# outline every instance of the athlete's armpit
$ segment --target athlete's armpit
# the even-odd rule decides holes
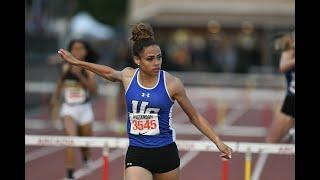
[[[129,67],[124,68],[122,71],[118,71],[121,73],[121,80],[123,84],[124,89],[127,90],[128,86],[130,82],[133,77],[134,73],[135,73],[136,69]]]

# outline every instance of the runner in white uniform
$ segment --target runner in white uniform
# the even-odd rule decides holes
[[[94,73],[79,67],[70,65],[68,64],[67,70],[63,72],[57,82],[56,90],[53,96],[51,102],[53,106],[60,97],[61,91],[63,96],[63,101],[60,113],[60,117],[63,119],[64,129],[66,134],[72,136],[92,136],[92,124],[94,117],[92,106],[90,99],[90,95],[97,93],[97,88]],[[94,53],[87,42],[82,40],[74,40],[69,43],[69,49],[72,54],[80,60],[84,61],[88,59],[93,60],[97,59],[98,56]],[[74,155],[74,151],[72,147],[68,147],[66,150],[66,165],[68,177],[69,179],[73,179],[73,174],[75,162]],[[81,148],[82,155],[84,164],[87,166],[89,165],[90,153],[89,148]]]

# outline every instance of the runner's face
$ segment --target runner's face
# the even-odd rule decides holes
[[[83,43],[77,42],[75,42],[72,46],[71,51],[72,55],[76,57],[75,58],[79,59],[80,60],[84,60],[87,54],[87,51]]]
[[[157,45],[152,45],[145,48],[144,49],[143,53],[140,54],[140,58],[137,59],[136,63],[139,64],[140,64],[140,69],[144,72],[150,75],[158,75],[159,70],[160,72],[162,61],[162,56],[160,47]]]

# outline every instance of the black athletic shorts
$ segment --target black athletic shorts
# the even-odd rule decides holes
[[[145,168],[153,174],[156,173],[163,173],[168,172],[175,169],[180,166],[180,162],[179,153],[175,142],[174,142],[170,144],[162,147],[156,148],[146,148],[131,146],[129,146],[126,155],[125,164],[125,168],[127,168],[133,166],[137,166]]]
[[[295,118],[295,96],[293,95],[287,95],[285,98],[284,102],[281,109],[281,113],[282,111],[283,113],[292,117]]]

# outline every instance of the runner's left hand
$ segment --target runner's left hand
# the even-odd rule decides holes
[[[231,159],[232,157],[232,149],[226,145],[221,141],[216,144],[218,148],[222,154],[220,156],[226,159]]]

